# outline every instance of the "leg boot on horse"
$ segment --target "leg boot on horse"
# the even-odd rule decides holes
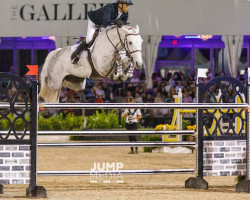
[[[76,50],[72,53],[71,58],[72,65],[73,64],[77,64],[80,58],[80,56],[85,49],[85,52],[88,48],[89,44],[86,43],[86,40],[83,40],[78,46]]]

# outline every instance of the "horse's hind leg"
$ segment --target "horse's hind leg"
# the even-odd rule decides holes
[[[81,78],[73,76],[66,76],[64,80],[63,81],[62,86],[65,87],[72,89],[76,91],[84,90],[86,85],[86,80],[85,78]]]
[[[50,92],[45,99],[45,102],[54,103],[58,103],[59,101],[60,94],[60,90],[50,90]]]
[[[59,98],[58,98],[61,88],[61,87],[60,83],[56,85],[54,84],[50,84],[53,82],[49,81],[48,77],[47,76],[45,80],[44,81],[42,85],[41,83],[41,89],[39,94],[39,98],[40,97],[47,103],[55,103],[59,102]],[[56,87],[56,88],[53,87],[57,86]],[[61,83],[62,85],[62,80]]]

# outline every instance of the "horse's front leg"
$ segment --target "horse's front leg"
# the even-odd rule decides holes
[[[125,81],[129,78],[133,77],[134,69],[134,67],[132,63],[131,63],[128,68],[128,69],[127,73],[126,73],[121,76],[120,75],[120,80]]]
[[[112,78],[114,79],[112,80],[116,80],[123,74],[122,63],[118,62],[116,62],[117,68],[116,66],[115,72],[116,73],[114,73]]]
[[[128,68],[128,70],[126,74],[124,74],[130,78],[134,77],[133,76],[134,70],[135,69],[133,63],[131,63]]]

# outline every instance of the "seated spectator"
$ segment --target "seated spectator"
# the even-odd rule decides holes
[[[158,92],[157,95],[154,100],[154,103],[163,103],[162,98],[162,96],[160,92]]]
[[[185,103],[193,103],[193,101],[192,97],[191,97],[189,92],[187,90],[183,95],[182,102]]]
[[[167,98],[167,103],[175,103],[174,95],[171,94],[171,92],[169,92]]]
[[[105,98],[104,99],[105,103],[108,103],[113,102],[114,98],[114,94],[113,93],[112,88],[110,85],[107,90],[105,92]]]
[[[86,81],[86,89],[89,88],[93,88],[94,84],[94,82],[87,78]]]
[[[103,96],[102,95],[98,95],[97,93],[97,97],[95,101],[93,102],[96,103],[104,103]]]
[[[144,71],[142,70],[143,71],[139,73],[139,77],[140,81],[144,81],[143,82],[146,80]]]
[[[179,72],[174,72],[174,73],[173,77],[175,82],[177,81],[181,81],[180,77]]]
[[[139,86],[135,87],[134,94],[139,93],[139,87],[137,87]]]
[[[176,96],[176,91],[174,86],[173,85],[170,89],[170,93],[169,91],[171,97],[173,97],[173,99],[175,94]]]
[[[136,103],[143,103],[143,100],[139,93],[136,93],[135,98]]]
[[[130,82],[132,83],[133,87],[137,87],[140,82],[140,81],[139,77],[135,74],[134,75],[131,79]]]
[[[185,81],[186,79],[182,71],[179,71],[178,75],[179,73],[179,80],[181,81]]]
[[[86,100],[89,102],[93,102],[94,101],[96,97],[95,98],[95,93],[93,88],[91,88],[91,89],[86,91]]]
[[[133,96],[134,94],[135,88],[132,83],[128,83],[126,90],[126,91],[130,91]]]
[[[156,97],[158,92],[158,88],[156,87],[154,87],[152,93],[151,93],[154,99]]]
[[[105,92],[104,91],[101,87],[101,85],[96,85],[95,92],[96,96],[101,96],[103,99],[105,96]]]
[[[158,83],[162,81],[162,77],[161,72],[162,71],[158,70],[155,77],[157,82],[158,82]]]
[[[124,101],[124,102],[128,102],[130,98],[131,100],[133,97],[131,91],[127,91],[126,94]]]
[[[209,67],[208,70],[206,74],[207,76],[207,80],[209,81],[213,79],[213,74],[210,69]]]
[[[194,71],[191,71],[190,75],[187,79],[187,81],[196,81],[196,75]]]
[[[100,82],[96,81],[95,82],[93,88],[95,93],[96,91],[96,90],[100,89],[101,85],[100,87]]]
[[[74,93],[68,93],[67,96],[67,103],[75,103]]]
[[[86,97],[85,91],[83,90],[82,90],[78,93],[80,100],[81,103],[86,103],[87,102]]]
[[[146,103],[154,103],[154,98],[153,97],[149,92],[146,96],[145,100],[143,101]]]
[[[167,93],[165,90],[165,83],[161,83],[158,90],[164,97],[165,95],[166,97]]]
[[[173,76],[171,75],[168,81],[169,81],[169,83],[171,86],[175,86],[175,81]]]
[[[190,95],[193,99],[196,98],[196,88],[194,86],[191,90],[191,94]]]
[[[178,82],[176,82],[176,86],[175,89],[177,95],[179,91],[179,90],[183,88],[182,82],[180,81]]]
[[[121,81],[115,81],[113,85],[112,84],[113,92],[114,90],[116,94],[116,91],[121,91],[121,93],[125,93],[124,92],[123,82]]]
[[[68,92],[66,88],[63,87],[61,90],[60,95],[60,102],[66,102],[66,96]]]
[[[146,93],[147,89],[145,83],[141,83],[139,86],[139,94],[141,95]]]
[[[154,74],[153,72],[152,79],[153,88],[156,87],[158,87],[158,82],[156,76],[155,72]]]
[[[166,81],[165,86],[164,88],[166,93],[168,93],[169,92],[171,87],[172,87],[169,83],[169,81]]]
[[[154,101],[154,103],[164,103],[163,97],[162,96],[160,92],[158,92],[156,97]],[[155,116],[163,115],[162,110],[164,109],[160,108],[157,108],[159,109],[154,109]]]

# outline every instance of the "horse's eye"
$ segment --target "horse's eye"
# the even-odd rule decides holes
[[[132,42],[129,42],[129,45],[132,45]]]

